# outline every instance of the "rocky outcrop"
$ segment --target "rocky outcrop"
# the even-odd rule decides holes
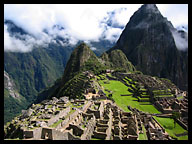
[[[15,87],[16,87],[14,82],[13,81],[10,77],[8,73],[5,71],[4,72],[4,89],[5,87],[8,91],[10,96],[12,96],[14,98],[19,98],[20,97],[18,92],[17,92]]]

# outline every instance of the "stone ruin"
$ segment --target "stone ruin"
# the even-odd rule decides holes
[[[62,97],[58,99],[54,97],[52,100],[44,101],[38,105],[34,105],[29,109],[27,111],[23,111],[23,115],[20,116],[18,120],[23,122],[20,126],[20,130],[23,136],[21,137],[24,139],[39,139],[62,140],[91,140],[92,138],[106,140],[136,140],[139,138],[139,134],[143,134],[145,128],[147,139],[152,140],[167,140],[171,139],[162,126],[153,118],[151,114],[146,113],[142,112],[135,108],[127,107],[132,112],[125,112],[116,105],[116,104],[109,100],[101,100],[103,101],[95,100],[70,100],[66,97]],[[182,111],[185,110],[188,102],[186,95],[183,100],[166,99],[162,99],[163,104],[161,106],[167,108],[167,104],[171,104],[168,106],[174,110],[179,110],[182,114],[182,119],[179,120],[184,123],[188,113]],[[38,115],[34,116],[34,111]],[[52,126],[57,123],[57,125]]]
[[[96,101],[88,100],[90,101],[78,100],[75,100],[71,103],[74,104],[82,103],[82,108],[76,108],[75,112],[69,115],[70,109],[71,106],[65,108],[56,115],[52,117],[46,121],[41,121],[33,120],[30,124],[34,123],[38,123],[40,126],[34,129],[30,129],[22,128],[23,136],[24,139],[46,139],[57,140],[55,139],[64,140],[90,140],[93,138],[107,140],[129,140],[134,139],[134,140],[138,139],[138,135],[137,120],[135,116],[130,113],[123,112],[122,110],[109,100],[101,101]],[[48,106],[45,104],[52,104],[48,101],[42,105],[37,108],[35,107],[36,110],[40,111]],[[55,123],[63,118],[63,121],[54,128],[49,126]],[[58,102],[61,106],[60,99],[56,100],[54,97],[55,102],[51,101],[53,105]],[[40,117],[41,118],[46,115],[41,114]]]
[[[188,129],[188,95],[183,95],[183,99],[180,99],[180,100],[176,98],[171,99],[163,98],[159,100],[155,101],[154,105],[155,105],[156,108],[160,111],[165,114],[172,114],[173,111],[179,112],[181,116],[177,121],[184,129]]]
[[[130,107],[129,105],[128,108],[128,109],[132,111],[135,115],[137,118],[138,125],[138,129],[139,133],[143,133],[142,124],[146,130],[147,138],[150,140],[171,140],[171,138],[162,126],[153,118],[151,114],[145,113],[141,111],[138,110],[138,109]]]

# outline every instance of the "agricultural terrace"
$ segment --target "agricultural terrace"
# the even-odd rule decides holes
[[[164,127],[166,132],[171,136],[178,139],[179,140],[188,140],[188,131],[187,131],[181,127],[177,122],[175,128],[174,125],[174,120],[170,118],[165,118],[153,116],[161,125],[163,127]],[[187,134],[184,134],[185,133]]]
[[[117,80],[109,80],[105,77],[104,73],[103,75],[99,75],[97,78],[99,83],[103,88],[107,96],[112,92],[112,97],[118,106],[124,110],[124,111],[129,112],[131,112],[130,111],[127,106],[132,106],[130,107],[136,108],[142,111],[152,113],[161,113],[149,102],[138,102],[138,98],[132,96],[133,94],[132,92],[128,91],[128,87],[129,89],[131,88],[125,85],[121,82]],[[120,96],[122,95],[130,95],[128,96]],[[132,84],[134,88],[136,86]]]

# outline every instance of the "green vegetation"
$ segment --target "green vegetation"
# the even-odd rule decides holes
[[[180,100],[184,98],[183,96],[179,96],[179,97],[176,98]]]
[[[188,135],[180,137],[177,137],[176,134],[181,134],[188,131],[186,131],[186,130],[181,127],[177,122],[174,128],[174,120],[171,118],[163,118],[154,116],[155,119],[160,123],[162,127],[164,127],[166,132],[171,136],[178,139],[179,140],[186,140],[188,139]]]
[[[182,115],[178,112],[172,112],[172,116],[171,117],[174,121],[174,129],[176,126],[176,119],[179,119],[181,116]]]
[[[110,80],[110,84],[106,84],[101,80],[99,81],[100,85],[104,87],[104,89],[107,89],[113,92],[112,98],[114,99],[117,105],[125,111],[129,112],[128,108],[127,107],[128,105],[134,108],[136,108],[142,111],[152,113],[160,113],[154,106],[150,104],[151,105],[142,105],[136,100],[138,99],[131,96],[121,96],[119,95],[126,94],[126,95],[133,94],[127,90],[129,88],[122,83],[120,81]],[[105,90],[104,91],[108,96],[109,94],[109,92]]]
[[[78,74],[64,84],[58,89],[60,90],[56,90],[55,93],[52,94],[55,95],[58,97],[65,95],[70,97],[71,98],[76,99],[74,98],[82,99],[83,97],[82,93],[83,94],[85,90],[85,89],[89,87],[90,85],[88,81],[87,80],[85,75],[81,73]]]
[[[51,127],[55,128],[56,127],[64,120],[61,119],[59,120],[50,126]]]
[[[14,117],[19,115],[22,109],[26,109],[26,108],[28,105],[29,104],[24,97],[20,95],[20,96],[21,97],[16,99],[9,95],[9,94],[8,90],[4,88],[4,124],[6,124],[6,122],[11,121]]]
[[[91,138],[91,140],[101,140],[103,139]]]
[[[48,105],[47,109],[48,108],[52,108],[52,105]]]
[[[11,52],[4,52],[4,69],[9,75],[13,80],[19,93],[27,100],[21,100],[20,102],[17,100],[9,97],[3,96],[5,97],[4,102],[4,122],[10,121],[13,117],[18,115],[22,111],[20,110],[25,109],[36,100],[38,93],[39,92],[45,88],[48,87],[53,84],[56,79],[62,76],[64,69],[64,68],[72,50],[72,49],[68,48],[66,49],[62,47],[55,45],[49,45],[48,49],[42,48],[34,48],[33,51],[25,53]]]
[[[143,124],[142,125],[143,134],[140,136],[142,138],[139,140],[148,140],[146,133],[146,130]]]
[[[107,52],[109,53],[104,53],[101,55],[101,59],[104,61],[105,65],[115,70],[115,71],[122,72],[130,72],[135,71],[135,68],[129,60],[128,62],[128,60],[124,53],[120,50],[113,50],[111,51]]]

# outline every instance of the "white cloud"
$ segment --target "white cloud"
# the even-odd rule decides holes
[[[185,37],[184,39],[181,35],[181,34],[176,31],[172,31],[172,33],[176,46],[178,49],[178,50],[182,50],[185,51],[188,47],[188,36],[186,32]]]
[[[89,48],[94,51],[98,48],[93,47],[91,47]]]
[[[21,52],[27,52],[31,50],[32,48],[30,44],[29,45],[27,41],[27,43],[15,38],[16,37],[11,37],[9,34],[7,30],[7,26],[5,24],[4,26],[4,49],[8,51]]]
[[[122,29],[118,28],[108,27],[104,34],[105,35],[105,39],[106,39],[112,42],[116,42],[118,39],[122,31]]]
[[[29,5],[23,4],[4,4],[4,18],[12,20],[15,24],[21,27],[26,31],[31,34],[35,36],[37,40],[35,41],[38,45],[44,42],[47,43],[51,41],[53,42],[53,38],[58,35],[62,37],[67,38],[71,44],[77,44],[78,40],[87,41],[97,41],[103,36],[111,41],[115,41],[120,35],[123,29],[113,27],[114,25],[118,25],[124,27],[127,23],[133,14],[142,4],[62,4],[55,4],[51,5],[47,4],[46,5],[30,4]],[[163,15],[167,17],[173,24],[175,26],[182,24],[188,25],[188,5],[161,5],[157,4],[158,7]],[[31,45],[33,40],[29,38],[30,42],[23,42],[12,37],[11,39],[7,32],[8,31],[3,31],[7,38],[6,40],[5,49],[8,49],[8,45],[14,42],[16,44],[18,43],[21,47],[27,46],[29,50],[30,43]],[[52,30],[52,26],[56,24],[64,27],[66,29],[59,31],[56,29]],[[111,19],[112,23],[111,27],[105,23],[101,23],[102,21],[105,22],[104,18]],[[52,35],[50,36],[46,35],[42,30],[47,29]],[[109,13],[113,11],[114,13],[113,17],[109,17]],[[20,49],[19,48],[12,48],[14,49]]]

